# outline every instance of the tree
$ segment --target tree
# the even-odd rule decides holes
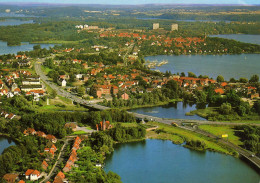
[[[230,78],[230,82],[233,83],[237,82],[236,81],[235,78]]]
[[[257,83],[259,80],[259,76],[258,75],[255,75],[251,76],[251,77],[249,81],[251,83]]]
[[[85,89],[85,88],[81,86],[82,87],[78,87],[77,91],[78,95],[82,97],[84,95],[85,95],[86,90]]]
[[[54,99],[57,95],[57,92],[54,90],[52,90],[51,94],[50,92],[50,97]]]
[[[33,50],[40,50],[41,49],[41,45],[34,45],[33,48]]]
[[[232,111],[232,107],[230,103],[224,103],[220,106],[219,110],[221,114],[225,114],[226,115],[231,113]]]
[[[182,77],[185,77],[185,73],[183,72],[182,71],[180,76]]]
[[[217,82],[220,83],[220,82],[224,82],[224,77],[221,75],[220,74],[217,78]]]
[[[248,79],[246,78],[240,78],[239,81],[241,83],[247,83],[248,81]]]
[[[197,76],[192,72],[188,72],[188,77],[192,77],[196,78]]]

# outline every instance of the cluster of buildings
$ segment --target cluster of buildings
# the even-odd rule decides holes
[[[92,30],[99,29],[99,27],[97,26],[93,26],[85,24],[86,25],[76,25],[75,28],[85,30]]]
[[[9,72],[5,71],[8,74],[0,74],[0,93],[1,96],[5,95],[9,98],[11,98],[16,95],[20,95],[22,91],[23,92],[24,92],[26,96],[31,95],[33,96],[35,101],[39,101],[39,98],[43,96],[45,93],[43,86],[40,81],[40,77],[35,75],[34,77],[29,71],[20,70],[20,71]],[[20,86],[17,84],[19,81],[22,76],[22,82]],[[4,80],[1,79],[2,77]]]
[[[28,169],[24,174],[26,180],[32,181],[36,181],[40,179],[42,176],[42,175],[38,170],[32,169]],[[5,174],[3,177],[4,180],[8,183],[14,183],[16,182],[21,183],[25,183],[25,181],[24,180],[20,180],[19,175],[18,173],[8,173],[10,174]]]
[[[76,165],[73,164],[78,160],[77,153],[76,151],[80,148],[80,146],[82,139],[81,141],[80,137],[77,136],[74,141],[74,143],[71,150],[70,156],[64,168],[63,167],[63,172],[67,172],[71,171],[72,167]]]
[[[178,24],[171,24],[171,31],[178,31]],[[160,28],[160,27],[159,23],[153,23],[153,30],[161,29]]]
[[[52,142],[52,143],[56,143],[57,142],[57,138],[53,135],[49,134],[46,135],[44,132],[40,131],[35,131],[37,130],[30,128],[26,128],[28,129],[24,130],[23,134],[25,135],[23,136],[34,135],[35,135],[46,139]]]
[[[14,119],[14,118],[16,115],[12,113],[9,113],[5,111],[0,109],[0,116],[6,118],[6,119],[10,119],[10,120]]]

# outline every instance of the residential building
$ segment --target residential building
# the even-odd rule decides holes
[[[153,30],[159,29],[159,23],[153,23]]]
[[[26,179],[28,179],[32,181],[38,180],[40,177],[40,172],[38,170],[28,169],[25,173]]]

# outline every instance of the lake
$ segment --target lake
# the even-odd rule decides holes
[[[14,19],[7,19],[3,21],[0,21],[0,26],[11,26],[25,24],[31,24],[35,22],[33,20],[29,20],[25,21]]]
[[[190,104],[181,102],[177,102],[175,103],[170,103],[166,105],[153,107],[140,108],[134,109],[129,110],[129,111],[138,113],[152,116],[156,117],[165,118],[181,119],[200,120],[207,120],[197,115],[191,116],[186,116],[185,113],[195,110],[196,110],[196,104]]]
[[[146,140],[146,141],[121,144],[116,144],[115,150],[111,155],[106,158],[104,171],[112,171],[120,175],[122,182],[127,183],[168,183],[172,182],[177,183],[259,183],[260,177],[254,169],[253,169],[243,161],[234,157],[214,152],[200,152],[188,149],[181,146],[173,144],[171,141],[155,140]]]
[[[7,46],[7,42],[0,41],[0,55],[7,54],[15,54],[20,51],[32,51],[34,45],[39,45],[37,44],[31,44],[27,42],[22,42],[22,45],[18,46]],[[54,44],[40,44],[42,49],[43,48],[49,49],[49,47],[53,47],[56,45]]]
[[[227,80],[233,77],[237,79],[243,77],[250,78],[254,74],[260,75],[260,54],[241,54],[237,55],[182,55],[178,56],[170,55],[162,55],[145,57],[145,60],[153,61],[157,60],[158,61],[168,60],[168,64],[163,65],[152,70],[159,70],[162,72],[170,71],[175,74],[183,72],[187,73],[188,72],[194,72],[197,76],[202,75],[207,75],[215,79],[218,75],[222,75]]]
[[[232,39],[238,41],[247,43],[258,44],[260,45],[260,35],[255,35],[239,34],[227,34],[225,35],[211,35],[208,37],[216,37],[228,39]]]
[[[37,17],[33,15],[28,15],[11,12],[9,13],[2,12],[1,14],[0,12],[0,17]]]
[[[193,20],[189,19],[183,20],[178,19],[180,20],[175,20],[175,21],[190,22],[205,22],[216,23],[220,22],[231,23],[231,21],[226,20],[220,21],[222,20]],[[138,18],[136,19],[145,20],[173,20],[175,19],[160,18],[156,18],[152,17],[154,18],[150,17],[150,18],[148,17],[146,18]]]
[[[1,153],[5,150],[4,149],[9,147],[10,146],[15,145],[15,143],[11,140],[5,137],[0,136],[0,154],[3,154]]]

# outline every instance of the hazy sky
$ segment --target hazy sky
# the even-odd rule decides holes
[[[143,4],[162,3],[171,3],[175,4],[179,3],[186,4],[260,4],[260,0],[0,0],[0,2],[10,3],[13,2],[20,2],[25,3],[29,2],[46,3],[64,3],[83,4]]]

